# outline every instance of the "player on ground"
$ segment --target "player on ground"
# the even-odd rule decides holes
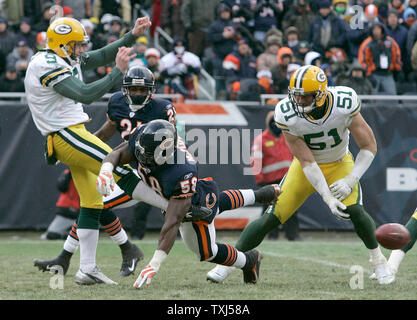
[[[256,283],[258,277],[261,257],[259,251],[253,250],[246,253],[240,252],[231,246],[215,242],[215,230],[213,221],[216,214],[226,209],[224,203],[229,207],[230,200],[225,192],[219,194],[216,183],[211,179],[199,179],[197,172],[197,163],[188,152],[185,147],[179,144],[176,129],[171,123],[163,120],[154,120],[142,126],[134,132],[129,140],[119,146],[104,159],[101,171],[98,179],[105,179],[117,165],[137,161],[139,174],[155,191],[169,201],[165,215],[165,221],[160,234],[158,248],[150,262],[142,271],[133,287],[140,288],[146,283],[148,285],[173,246],[179,229],[183,239],[188,248],[194,252],[201,261],[207,261],[237,267],[243,270],[245,283]],[[191,206],[202,206],[211,212],[209,216],[198,221],[185,222],[184,218]],[[241,192],[238,196],[242,202],[253,195]],[[105,193],[106,189],[98,188],[100,193]]]
[[[127,140],[132,132],[140,125],[156,119],[166,120],[175,125],[176,110],[170,101],[151,97],[155,90],[155,81],[152,72],[146,68],[138,66],[132,66],[125,74],[123,80],[123,91],[114,93],[108,103],[107,122],[94,134],[106,142],[118,131],[123,139]],[[100,223],[113,239],[121,248],[123,258],[120,276],[127,276],[134,273],[138,262],[144,255],[136,249],[135,245],[130,243],[118,217],[109,210],[104,210],[100,216]],[[224,193],[226,201],[223,201],[224,211],[247,205],[252,205],[255,201],[267,203],[274,197],[274,190],[272,186],[267,186],[256,191],[250,190],[229,190]],[[55,265],[61,266],[65,275],[69,267],[71,257],[78,247],[77,226],[75,222],[65,242],[61,254],[56,258],[49,260],[35,260],[35,264],[41,271],[46,271]],[[138,203],[117,187],[110,196],[104,197],[104,208],[117,208],[130,206]]]
[[[112,280],[105,276],[96,265],[96,253],[99,231],[99,218],[103,208],[103,199],[94,186],[103,158],[111,151],[110,147],[86,129],[84,123],[90,119],[83,109],[82,103],[89,104],[98,99],[122,79],[132,55],[132,48],[125,47],[134,44],[136,39],[151,25],[148,17],[136,19],[133,29],[118,40],[98,50],[86,52],[89,37],[81,23],[73,18],[58,18],[51,23],[47,30],[48,48],[37,53],[30,62],[25,76],[25,87],[28,103],[34,122],[41,134],[47,137],[47,150],[46,154],[49,164],[59,160],[70,168],[74,182],[80,197],[80,211],[77,224],[77,234],[80,244],[80,267],[75,277],[75,281],[80,284],[100,283],[115,284]],[[139,200],[147,198],[147,202],[158,204],[162,199],[138,178],[129,166],[120,166],[114,172],[114,178],[121,187],[134,198]],[[87,84],[82,81],[82,69],[92,69],[98,66],[108,64],[114,61],[116,65],[109,74],[97,81]]]
[[[282,131],[293,155],[295,157],[286,176],[280,183],[282,192],[275,206],[244,229],[235,247],[244,252],[254,248],[260,244],[267,233],[280,224],[284,223],[305,201],[313,192],[318,192],[333,214],[343,219],[350,219],[356,232],[370,252],[370,260],[380,284],[389,284],[395,279],[388,267],[387,261],[382,253],[374,235],[375,227],[374,221],[364,209],[362,203],[362,193],[359,181],[371,164],[376,153],[377,147],[373,132],[360,113],[360,100],[353,89],[341,86],[328,88],[325,73],[318,67],[307,65],[295,71],[290,80],[289,96],[278,103],[275,109],[275,123]],[[207,279],[217,282],[223,281],[232,270],[220,265],[208,272]],[[350,132],[360,150],[354,162],[348,148]]]

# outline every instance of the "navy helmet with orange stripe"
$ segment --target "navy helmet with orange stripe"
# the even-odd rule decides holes
[[[164,164],[169,162],[174,155],[177,144],[177,131],[175,126],[166,120],[157,119],[143,125],[137,129],[138,131],[137,137],[135,143],[135,156],[142,167],[150,169]]]
[[[309,65],[305,65],[296,70],[291,76],[289,86],[288,88],[289,98],[292,103],[293,108],[297,115],[302,116],[305,114],[311,113],[315,108],[323,106],[327,95],[327,86],[328,80],[323,70],[317,66]]]

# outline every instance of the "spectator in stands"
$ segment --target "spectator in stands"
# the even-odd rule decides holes
[[[297,49],[299,42],[299,33],[297,28],[293,26],[289,26],[285,31],[285,45],[290,48],[293,52],[294,53]]]
[[[18,40],[19,39],[25,39],[31,49],[34,50],[36,47],[36,38],[37,34],[36,32],[32,30],[31,23],[31,19],[27,17],[22,17],[19,25],[19,29],[16,35]]]
[[[90,83],[98,80],[101,79],[107,75],[111,70],[111,66],[99,66],[92,70],[90,70],[84,71],[83,76],[85,80],[85,83]],[[118,91],[120,91],[122,86],[122,79],[117,83],[108,91],[111,93]]]
[[[265,69],[257,72],[257,76],[259,88],[260,88],[260,94],[274,94],[276,93],[272,85],[272,74],[270,70]]]
[[[196,79],[201,69],[201,62],[198,56],[187,50],[187,44],[184,38],[178,37],[174,39],[172,46],[172,50],[161,58],[160,63],[161,76],[165,79],[166,87],[166,93],[181,93],[185,98],[194,99],[197,97]]]
[[[8,65],[5,72],[0,78],[0,92],[25,92],[24,83],[23,78],[20,77],[17,72],[16,68],[12,65]],[[2,98],[2,100],[16,100],[16,98]]]
[[[409,0],[409,2],[407,8],[412,8],[416,13],[417,11],[417,0]]]
[[[364,11],[364,15],[359,16],[358,24],[359,28],[348,28],[346,35],[349,45],[350,49],[348,54],[353,58],[357,58],[358,54],[359,47],[362,43],[369,35],[371,26],[379,21],[378,14],[378,8],[374,4],[370,4],[365,7]]]
[[[33,49],[29,48],[28,44],[25,39],[20,39],[17,43],[15,47],[11,53],[7,56],[6,61],[7,65],[15,66],[16,69],[20,77],[24,78],[28,65],[33,54]]]
[[[275,93],[280,94],[287,93],[288,91],[289,80],[287,77],[289,64],[293,62],[294,58],[292,50],[288,47],[283,47],[278,50],[277,61],[278,59],[278,64],[271,68],[272,78],[273,83],[272,85]]]
[[[136,55],[136,57],[132,59],[129,63],[129,66],[138,65],[147,67],[147,60],[145,56],[145,53],[148,48],[148,46],[149,42],[147,37],[145,36],[140,36],[136,41],[134,48]]]
[[[360,95],[370,95],[374,93],[374,89],[371,82],[365,77],[365,71],[362,65],[356,60],[352,64],[348,72],[342,73],[335,79],[336,85],[341,86],[345,86],[349,87],[353,89]]]
[[[40,21],[33,25],[33,30],[37,32],[45,31],[46,32],[49,26],[51,18],[55,15],[59,13],[55,10],[54,12],[53,3],[51,2],[45,2],[43,7],[41,19],[40,17]]]
[[[299,41],[307,40],[309,30],[311,22],[314,18],[314,15],[310,8],[309,3],[305,0],[295,0],[288,11],[284,15],[282,23],[282,29],[285,30],[289,27],[292,26],[296,27],[299,33]]]
[[[92,10],[90,2],[90,0],[57,0],[55,4],[64,7],[66,6],[70,8],[75,19],[79,20],[91,17],[92,15]]]
[[[62,13],[63,17],[74,18],[74,14],[72,9],[70,8],[72,7],[67,6],[63,6],[62,9]]]
[[[159,61],[160,63],[160,53],[158,49],[154,48],[147,48],[144,54],[147,62],[147,67],[153,74],[155,78],[156,88],[157,90],[161,90],[161,88],[163,84],[163,78],[161,77],[160,70]]]
[[[226,56],[223,62],[223,67],[225,71],[227,86],[228,95],[229,99],[234,100],[237,98],[237,95],[240,91],[241,81],[246,80],[244,79],[256,80],[256,57],[253,55],[247,39],[242,38],[238,40],[237,49],[231,53]]]
[[[161,26],[169,35],[174,36],[185,38],[185,30],[184,25],[181,19],[181,7],[184,1],[182,0],[162,0],[161,3],[162,10],[161,13]]]
[[[319,15],[311,22],[308,35],[308,40],[312,45],[312,49],[318,52],[324,57],[325,52],[334,47],[347,49],[346,44],[347,46],[346,38],[347,26],[345,21],[336,16],[332,10],[332,6],[330,0],[318,0]]]
[[[1,4],[1,13],[2,11],[4,17],[8,20],[10,27],[16,27],[18,26],[20,22],[22,17],[25,15],[24,10],[24,0],[3,0]]]
[[[382,92],[388,94],[396,95],[397,91],[393,73],[395,72],[402,73],[401,51],[395,40],[386,34],[385,26],[381,23],[376,23],[371,29],[371,35],[360,45],[358,58],[360,62],[365,70],[365,75],[369,77],[370,75],[376,92]]]
[[[263,42],[267,31],[272,28],[279,28],[279,21],[280,17],[284,10],[282,1],[276,0],[258,0],[254,12],[254,36],[256,40]]]
[[[198,0],[184,0],[181,9],[181,16],[186,32],[186,39],[189,44],[189,51],[195,54],[199,57],[203,57],[205,46],[207,28],[214,21],[215,21],[220,0],[206,0],[202,1]]]
[[[295,50],[294,55],[295,59],[298,64],[303,65],[306,54],[309,52],[310,48],[310,44],[306,41],[302,40],[304,41],[300,41],[299,44]]]
[[[266,47],[265,52],[264,52],[260,55],[257,58],[257,71],[266,70],[271,71],[272,67],[273,67],[278,64],[278,60],[277,58],[278,54],[278,50],[280,49],[282,45],[281,40],[280,38],[274,35],[272,35],[268,37],[267,36],[265,45]]]
[[[319,67],[321,67],[322,61],[322,56],[319,52],[313,51],[309,51],[305,56],[304,61],[304,65],[313,65]]]
[[[386,30],[388,36],[393,38],[397,43],[400,48],[402,61],[403,65],[408,67],[408,57],[406,47],[408,32],[407,28],[399,24],[399,16],[397,11],[392,9],[388,11]]]
[[[118,16],[114,16],[114,14],[111,18],[108,31],[106,32],[104,36],[104,40],[108,43],[110,38],[111,39],[114,38],[118,39],[120,38],[123,31],[123,23],[120,17]]]
[[[403,20],[403,24],[408,30],[416,21],[416,17],[417,15],[415,10],[411,8],[407,8],[404,12],[403,14],[404,22]]]
[[[266,128],[261,135],[257,136],[254,141],[252,146],[251,163],[256,184],[261,187],[268,184],[279,184],[288,170],[293,157],[281,131],[275,124],[274,119],[274,111],[270,111],[265,118],[266,124]],[[283,226],[286,238],[291,241],[300,240],[299,231],[298,215],[296,212]],[[268,238],[276,240],[280,236],[278,227],[268,234]],[[263,212],[268,208],[265,205]]]
[[[252,8],[252,3],[256,3],[256,0],[252,1],[248,0],[223,0],[222,2],[229,6],[232,10],[231,17],[232,17],[232,21],[247,28],[249,27],[248,23],[252,20],[253,16],[252,11],[254,9],[254,5]]]
[[[343,20],[344,20],[347,22],[349,22],[351,17],[349,15],[347,12],[347,11],[349,4],[348,0],[333,0],[333,8],[336,15],[337,16]]]
[[[333,71],[330,64],[326,63],[325,63],[321,65],[321,68],[324,72],[327,78],[328,82],[328,86],[335,86],[335,80],[333,75]]]
[[[218,10],[219,18],[212,23],[211,24],[206,35],[207,42],[211,45],[213,56],[210,58],[212,66],[213,74],[215,77],[224,75],[222,71],[222,63],[227,54],[233,51],[236,44],[236,41],[240,36],[239,32],[235,29],[236,24],[232,22],[231,17],[231,8],[226,4],[221,3]]]
[[[46,49],[47,47],[47,40],[46,31],[42,31],[44,32],[39,32],[36,37],[36,47],[34,53],[35,53],[40,50]]]
[[[388,9],[393,9],[397,11],[400,16],[404,13],[404,11],[403,0],[390,0],[388,5]]]
[[[16,41],[16,34],[8,28],[8,22],[5,18],[1,17],[0,18],[0,73],[3,73],[5,69],[6,63],[6,58],[8,54],[12,51],[15,45]]]
[[[93,5],[93,16],[100,20],[104,14],[109,14],[121,17],[124,23],[130,26],[132,16],[131,15],[131,5],[129,0],[94,0]]]

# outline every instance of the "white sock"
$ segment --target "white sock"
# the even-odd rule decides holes
[[[63,249],[71,253],[73,253],[77,250],[79,245],[79,241],[75,239],[69,235],[68,235],[63,247]]]
[[[116,244],[120,246],[128,240],[128,238],[127,234],[123,228],[118,232],[118,233],[110,237]]]
[[[251,205],[255,203],[255,197],[254,190],[252,189],[239,189],[244,199],[244,206],[246,206]]]
[[[398,271],[399,266],[401,263],[406,253],[403,251],[399,249],[397,250],[393,250],[388,260],[388,263],[391,268],[396,272]]]
[[[233,267],[239,268],[243,268],[245,266],[246,262],[246,256],[243,252],[239,251],[237,251],[238,255],[236,260],[234,264],[233,263]]]
[[[380,259],[385,259],[385,257],[382,253],[380,248],[378,245],[378,247],[374,249],[370,249],[371,263],[378,263],[382,260]]]
[[[83,229],[77,228],[77,234],[79,239],[80,247],[80,269],[85,272],[91,271],[96,265],[96,252],[98,243],[99,235],[99,230],[93,229]]]

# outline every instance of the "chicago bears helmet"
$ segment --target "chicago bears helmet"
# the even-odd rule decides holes
[[[58,55],[63,58],[68,58],[73,61],[75,61],[79,58],[75,56],[75,45],[79,44],[86,45],[89,41],[89,37],[86,32],[82,24],[78,20],[71,18],[64,17],[56,19],[51,23],[46,32],[47,42],[49,49],[53,51]]]
[[[293,109],[298,116],[312,112],[315,108],[323,106],[327,95],[327,78],[323,70],[317,66],[309,65],[301,67],[292,74],[288,89],[289,98],[292,103]]]
[[[155,79],[153,74],[150,70],[145,67],[139,66],[131,66],[126,72],[123,78],[122,86],[122,90],[132,110],[138,110],[144,107],[149,101],[155,91]],[[138,90],[131,90],[136,89]]]
[[[141,166],[149,169],[168,163],[173,160],[173,156],[175,152],[177,143],[177,134],[176,127],[166,120],[156,119],[158,120],[153,120],[145,124],[138,128],[139,132],[135,142],[135,156],[141,165]]]

